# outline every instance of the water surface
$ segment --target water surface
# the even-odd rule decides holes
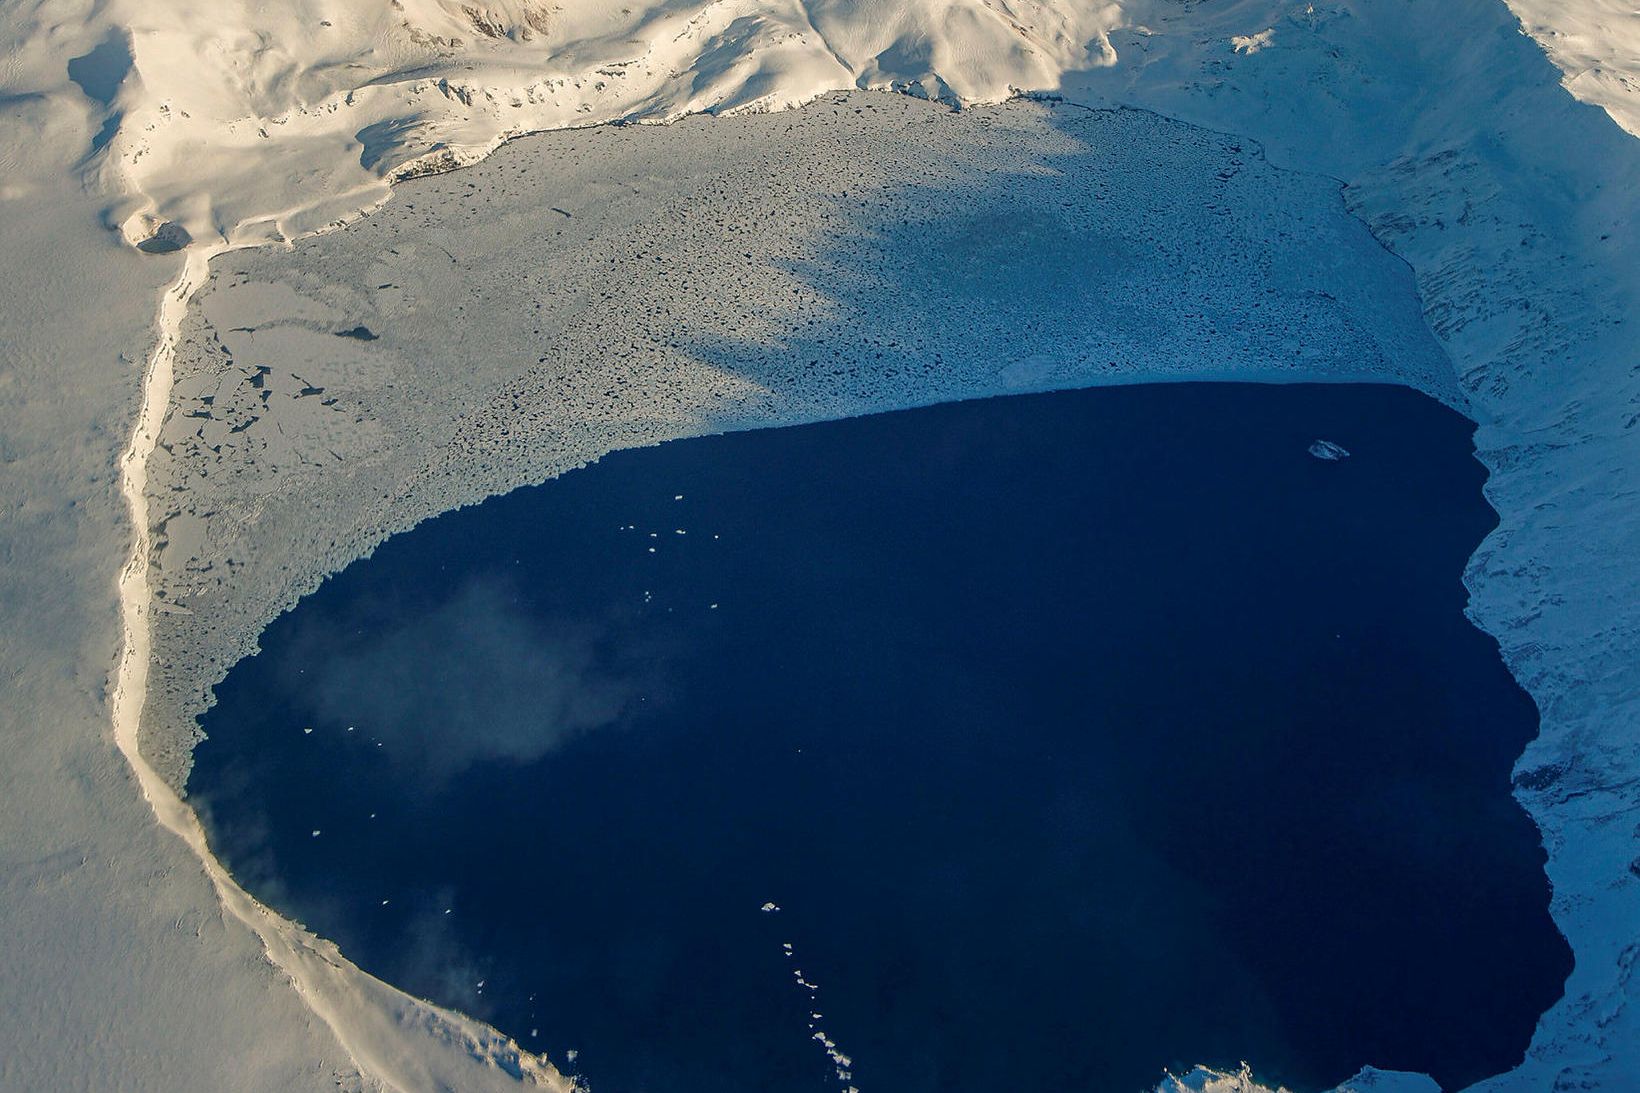
[[[1537,832],[1509,795],[1509,768],[1537,727],[1534,708],[1464,613],[1463,563],[1494,522],[1463,418],[1397,387],[1186,385],[1103,389],[980,401],[802,427],[691,440],[610,456],[597,466],[425,523],[352,566],[275,624],[221,687],[189,786],[221,855],[254,892],[338,943],[362,967],[413,992],[484,1017],[604,1091],[1101,1091],[1146,1088],[1169,1066],[1251,1060],[1260,1075],[1317,1090],[1368,1064],[1430,1072],[1450,1089],[1514,1065],[1571,965],[1551,920]],[[1342,446],[1348,459],[1312,457],[1316,439]]]

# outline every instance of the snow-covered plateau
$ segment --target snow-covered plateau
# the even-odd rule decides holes
[[[691,0],[630,7],[512,0],[214,0],[23,0],[0,9],[0,252],[8,263],[0,304],[0,722],[6,745],[0,838],[0,1087],[8,1089],[564,1089],[557,1071],[482,1024],[408,997],[248,897],[211,857],[179,785],[199,705],[267,621],[333,570],[414,522],[634,443],[1002,391],[1165,378],[1372,379],[1418,386],[1470,414],[1500,525],[1469,563],[1470,610],[1542,711],[1542,734],[1517,764],[1516,792],[1544,832],[1555,919],[1573,946],[1577,967],[1521,1064],[1487,1091],[1640,1088],[1640,462],[1640,247],[1640,13],[1614,0],[1111,1]],[[1195,1073],[1163,1084],[1218,1093],[1256,1089],[1250,1074]],[[1346,1089],[1426,1089],[1427,1078],[1366,1071]]]

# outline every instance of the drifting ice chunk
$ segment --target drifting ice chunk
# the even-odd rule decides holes
[[[1309,454],[1318,459],[1326,461],[1338,461],[1350,457],[1350,452],[1340,445],[1327,440],[1317,439],[1308,448]]]

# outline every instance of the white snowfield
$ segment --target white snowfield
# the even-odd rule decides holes
[[[267,4],[241,0],[124,1],[112,22],[127,29],[136,71],[113,103],[125,115],[106,162],[130,196],[109,213],[136,240],[166,222],[180,223],[195,239],[237,242],[293,236],[349,217],[385,195],[387,181],[409,172],[470,162],[520,132],[625,120],[664,122],[694,112],[780,109],[844,87],[891,88],[949,101],[1000,101],[1020,89],[1054,88],[1061,72],[1115,59],[1103,36],[1125,18],[1116,4],[1050,2],[1006,5],[974,0],[775,0],[674,0],[649,6],[509,0],[498,3],[433,0]]]
[[[120,197],[106,213],[134,242],[173,222],[197,240],[236,243],[293,237],[349,218],[385,196],[388,182],[409,172],[471,162],[518,133],[615,121],[665,122],[689,113],[780,109],[840,88],[891,89],[950,102],[997,102],[1023,91],[1056,91],[1069,73],[1124,66],[1111,33],[1189,35],[1195,62],[1211,62],[1225,49],[1253,55],[1318,22],[1350,16],[1351,4],[1218,3],[1198,12],[1176,0],[1013,0],[708,0],[635,5],[463,0],[312,0],[275,4],[238,0],[115,0],[106,11],[106,65],[129,55],[132,73],[112,91],[109,109],[121,119],[97,168]],[[1563,68],[1571,92],[1604,107],[1630,132],[1640,133],[1640,15],[1628,0],[1517,0],[1519,15]],[[41,3],[39,24],[23,32],[37,38],[57,4]]]
[[[1640,7],[1630,0],[1577,0],[1571,4],[1554,0],[1511,0],[1510,6],[1525,29],[1543,48],[1564,74],[1563,84],[1576,98],[1603,107],[1628,133],[1640,135]]]
[[[1519,793],[1545,832],[1556,917],[1578,957],[1565,1000],[1546,1015],[1523,1066],[1486,1086],[1489,1091],[1640,1088],[1640,858],[1640,338],[1631,327],[1640,310],[1640,14],[1619,0],[1420,0],[1024,3],[999,0],[757,3],[751,0],[631,6],[442,0],[108,0],[18,0],[0,9],[0,251],[8,270],[0,295],[0,731],[7,753],[0,781],[0,1089],[473,1089],[563,1085],[553,1070],[481,1024],[418,1002],[360,973],[332,948],[254,905],[203,851],[194,819],[133,748],[148,668],[148,528],[138,527],[147,458],[168,400],[172,341],[211,251],[293,238],[354,219],[384,201],[396,178],[477,160],[509,137],[538,129],[794,106],[832,89],[881,87],[954,102],[998,101],[1022,90],[1134,105],[1260,141],[1278,166],[1339,177],[1350,209],[1414,271],[1427,319],[1468,399],[1502,524],[1471,561],[1472,610],[1543,711],[1543,734],[1519,764]],[[1195,1073],[1176,1088],[1251,1090],[1247,1076]],[[1350,1089],[1428,1089],[1421,1078],[1364,1073]]]

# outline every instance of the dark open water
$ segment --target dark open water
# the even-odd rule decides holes
[[[1094,390],[989,400],[825,424],[666,443],[437,519],[391,540],[276,622],[222,686],[189,787],[227,864],[257,893],[337,942],[361,966],[411,991],[482,1016],[585,1077],[596,1093],[861,1090],[865,1093],[1140,1090],[1167,1066],[1252,1060],[1257,1074],[1316,1090],[1368,1064],[1432,1072],[1450,1088],[1512,1066],[1570,968],[1568,949],[1551,924],[1537,832],[1509,795],[1509,766],[1536,729],[1536,712],[1463,611],[1463,562],[1494,523],[1466,421],[1423,396],[1391,387],[1189,385]],[[1319,437],[1354,453],[1335,463],[1306,454]]]

